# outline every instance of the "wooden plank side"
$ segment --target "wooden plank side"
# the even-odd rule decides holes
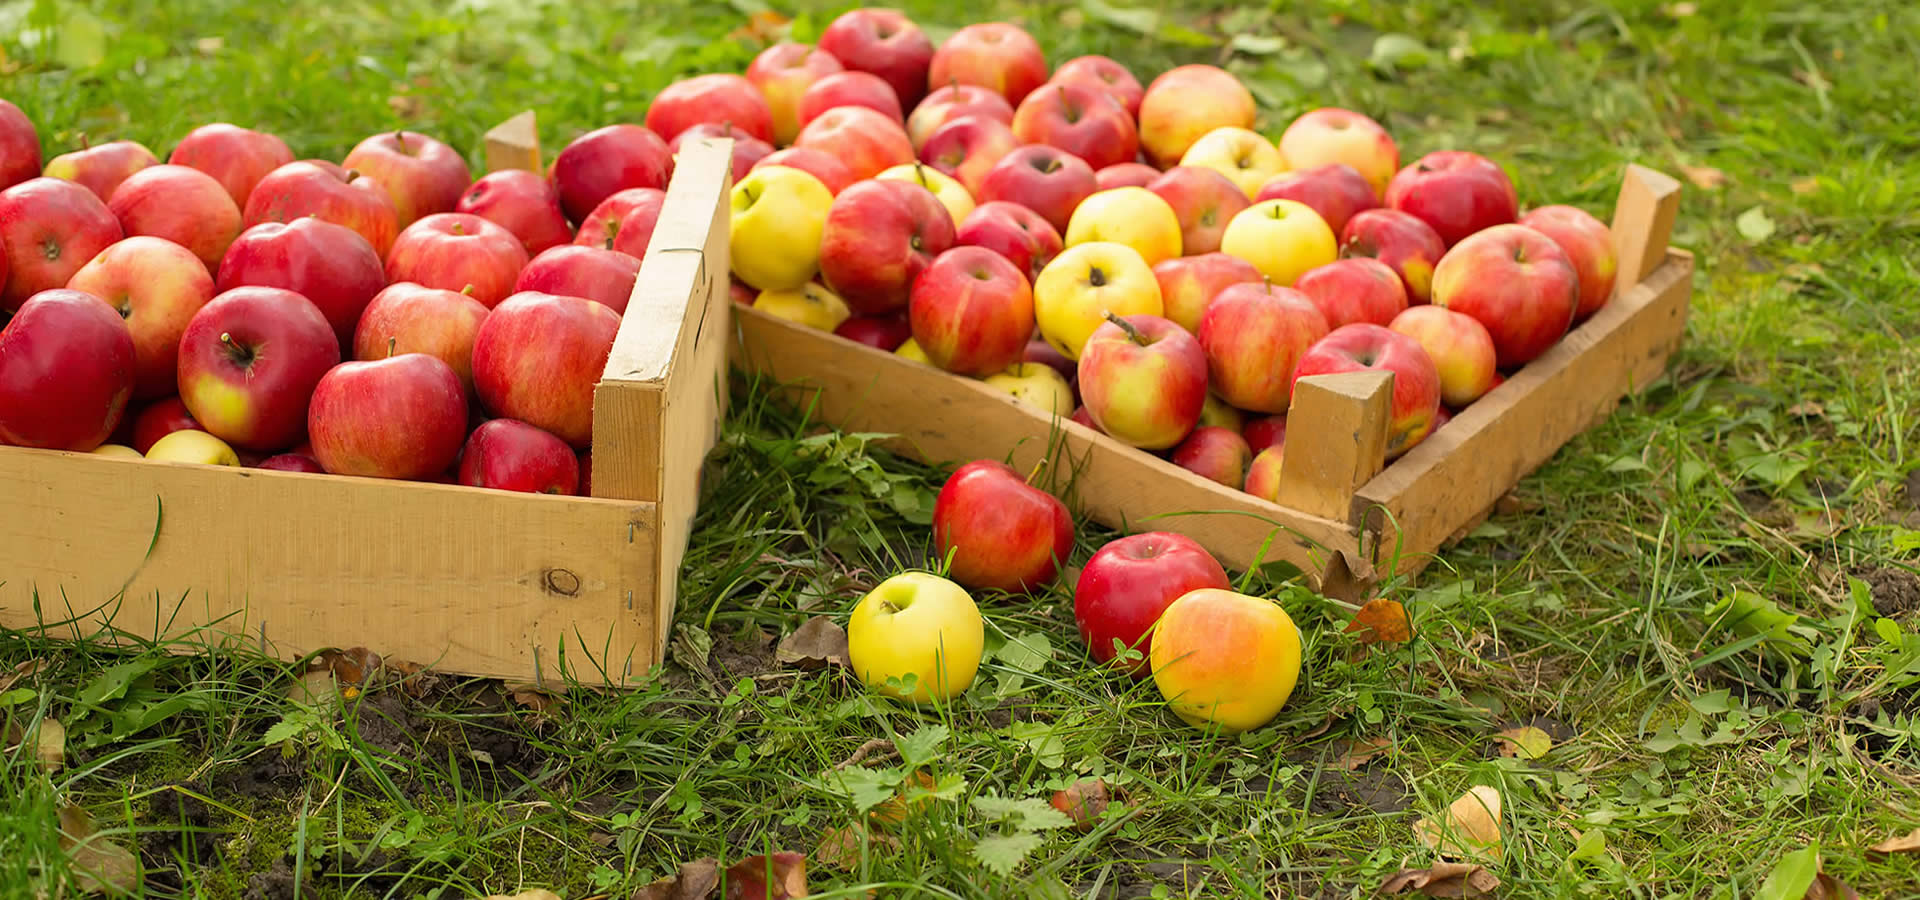
[[[520,113],[496,126],[484,135],[485,166],[489,172],[511,169],[521,169],[543,174],[535,114],[531,109]]]
[[[146,639],[186,637],[182,651],[233,640],[288,659],[325,647],[361,647],[456,673],[526,680],[558,677],[563,645],[570,674],[584,681],[623,683],[644,676],[655,637],[650,614],[624,615],[629,599],[653,596],[655,505],[491,491],[443,485],[194,466],[8,448],[0,452],[0,625],[21,630],[68,620],[48,633],[65,638],[94,636],[105,619],[120,633]]]
[[[1376,370],[1309,376],[1295,383],[1288,414],[1289,431],[1284,450],[1276,500],[1281,506],[1338,521],[1348,515],[1354,493],[1382,469],[1388,437],[1393,374]]]

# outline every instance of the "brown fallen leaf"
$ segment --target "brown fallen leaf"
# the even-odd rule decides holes
[[[819,843],[810,859],[821,864],[853,872],[858,866],[862,857],[861,832],[852,826],[840,826],[823,833]],[[868,848],[900,849],[900,841],[888,834],[869,829],[865,832]]]
[[[1361,632],[1357,640],[1362,644],[1407,642],[1411,637],[1411,628],[1403,605],[1397,601],[1381,598],[1368,601],[1356,614],[1344,631],[1350,633]]]
[[[58,811],[61,845],[74,867],[77,883],[83,891],[118,895],[135,893],[141,886],[143,879],[140,863],[131,851],[97,834],[91,817],[81,808],[64,804]]]
[[[1817,191],[1821,185],[1818,177],[1808,176],[1792,180],[1789,185],[1793,193],[1800,195],[1806,195]]]
[[[925,806],[932,798],[924,793],[910,802],[904,795],[911,788],[917,786],[926,791],[933,791],[936,786],[935,779],[924,770],[915,770],[903,783],[899,792],[893,797],[875,806],[869,813],[870,822],[883,827],[893,827],[904,823],[911,813]]]
[[[544,713],[558,701],[557,696],[530,684],[507,685],[512,702],[538,713]]]
[[[421,664],[403,660],[385,659],[382,665],[384,679],[397,683],[402,691],[415,698],[422,698],[439,686],[441,679],[439,674]]]
[[[1069,818],[1077,830],[1084,832],[1091,830],[1110,804],[1110,796],[1104,780],[1099,778],[1090,778],[1077,781],[1065,789],[1054,793],[1050,801],[1051,805]]]
[[[50,772],[58,771],[64,764],[66,736],[66,730],[60,721],[50,718],[42,718],[35,735],[37,756],[44,767]]]
[[[1805,894],[1805,900],[1860,900],[1860,895],[1850,886],[1822,870]]]
[[[381,668],[381,657],[364,647],[357,647],[346,650],[327,649],[309,660],[307,669],[288,690],[288,698],[309,705],[328,703],[336,699],[353,699],[363,692]]]
[[[1437,821],[1422,818],[1414,823],[1413,828],[1423,841],[1443,857],[1458,858],[1488,857],[1499,862],[1503,854],[1501,823],[1503,799],[1499,791],[1491,786],[1481,785],[1474,787],[1451,804]]]
[[[761,10],[751,14],[746,24],[735,29],[728,34],[729,40],[748,40],[758,43],[770,43],[780,38],[790,21],[785,15],[769,10]]]
[[[1554,746],[1553,738],[1544,730],[1534,726],[1526,726],[1507,729],[1498,733],[1494,738],[1500,743],[1499,756],[1504,757],[1531,760],[1545,756]]]
[[[1346,771],[1357,771],[1388,750],[1391,746],[1391,741],[1383,736],[1364,739],[1358,739],[1347,743],[1341,753],[1333,762],[1333,766]]]
[[[0,693],[4,693],[13,687],[16,683],[38,673],[45,665],[41,659],[28,659],[17,664],[6,674],[0,677]]]
[[[512,895],[491,895],[485,900],[563,900],[560,896],[549,890],[543,889],[531,889]]]
[[[632,895],[631,900],[708,900],[718,888],[720,879],[717,859],[703,858],[692,862],[682,864],[677,872],[640,888]]]
[[[783,664],[811,670],[831,665],[845,667],[849,665],[848,639],[845,630],[826,616],[814,616],[789,635],[780,641],[775,652],[776,659]]]
[[[1728,180],[1724,172],[1714,167],[1681,165],[1679,167],[1688,180],[1698,187],[1704,190],[1713,190],[1719,188]]]
[[[1396,894],[1416,889],[1428,897],[1453,898],[1468,898],[1488,896],[1501,885],[1499,879],[1481,865],[1438,862],[1426,869],[1404,869],[1389,877],[1379,891],[1383,894]]]
[[[796,900],[809,894],[806,876],[806,856],[790,852],[779,852],[774,854],[748,857],[737,862],[727,868],[724,900]]]
[[[1913,831],[1904,836],[1894,836],[1868,848],[1871,852],[1888,854],[1905,852],[1909,853],[1920,852],[1920,827],[1916,827]]]

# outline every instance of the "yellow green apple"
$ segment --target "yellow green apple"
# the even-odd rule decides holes
[[[1270,178],[1286,170],[1287,164],[1280,151],[1263,136],[1247,128],[1228,126],[1217,128],[1203,135],[1183,154],[1179,165],[1214,170],[1227,177],[1251,199]]]
[[[826,288],[814,282],[808,282],[796,290],[762,291],[752,304],[753,308],[786,320],[830,333],[851,316],[851,311],[843,300]]]
[[[1305,272],[1334,261],[1338,255],[1338,247],[1332,229],[1312,208],[1293,200],[1275,199],[1254,204],[1236,215],[1229,223],[1221,241],[1221,251],[1250,262],[1275,284],[1290,287]]]
[[[1034,282],[1035,312],[1041,336],[1068,358],[1078,360],[1082,347],[1095,330],[1106,323],[1106,314],[1160,316],[1164,312],[1158,281],[1141,253],[1122,243],[1096,241],[1067,248],[1046,265]]]
[[[1274,719],[1290,697],[1300,675],[1303,646],[1299,630],[1287,612],[1274,601],[1220,588],[1202,588],[1188,592],[1168,606],[1156,624],[1149,654],[1155,684],[1176,716],[1193,726],[1233,734],[1257,728]]]
[[[984,649],[984,624],[973,598],[960,584],[928,572],[909,571],[891,576],[862,597],[852,612],[847,627],[849,661],[855,673],[869,687],[885,695],[916,703],[949,699],[967,690],[976,676]]]
[[[1010,394],[1016,399],[1061,417],[1069,417],[1074,409],[1074,393],[1067,379],[1051,366],[1037,362],[1020,362],[1014,364],[1004,372],[988,376],[983,381]]]
[[[149,460],[178,462],[237,467],[241,464],[236,452],[230,445],[215,436],[199,430],[181,430],[167,434],[154,443],[144,457]]]
[[[133,459],[144,459],[145,457],[132,447],[118,444],[104,444],[91,451],[91,455],[96,455],[114,458]]]
[[[827,214],[835,197],[818,177],[794,167],[770,166],[753,170],[730,191],[732,208],[729,244],[733,274],[748,284],[763,291],[796,291],[809,282],[818,271],[821,241]]]
[[[925,352],[917,342],[910,338],[897,347],[894,352],[896,355],[912,361],[932,366],[932,360]]]
[[[1123,244],[1132,248],[1151,266],[1182,256],[1181,226],[1171,205],[1157,194],[1140,186],[1126,186],[1096,192],[1084,199],[1071,215],[1064,240],[1067,246],[1103,241]]]
[[[879,173],[875,178],[905,181],[917,184],[931,191],[950,214],[955,225],[965,220],[975,207],[975,200],[966,187],[956,178],[930,166],[917,162],[892,167]]]

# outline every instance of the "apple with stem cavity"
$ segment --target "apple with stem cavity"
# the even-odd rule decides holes
[[[936,87],[913,108],[906,121],[909,137],[917,151],[924,151],[927,139],[940,127],[963,116],[976,115],[1010,125],[1014,112],[1013,106],[1000,94],[981,86],[963,84],[949,84]]]
[[[1245,492],[1270,502],[1278,502],[1280,476],[1284,458],[1284,431],[1271,445],[1256,452],[1248,468],[1243,488]]]
[[[133,416],[131,432],[131,447],[142,456],[161,438],[175,431],[188,430],[202,430],[179,397],[175,395],[150,403]]]
[[[88,452],[105,443],[120,424],[133,392],[136,367],[135,349],[130,333],[118,315],[98,298],[79,291],[58,289],[38,293],[27,299],[0,333],[0,445]]]
[[[1405,287],[1410,305],[1418,305],[1430,302],[1433,271],[1447,248],[1433,228],[1412,215],[1394,209],[1372,209],[1355,214],[1341,231],[1341,256],[1374,258],[1386,264],[1399,275]]]
[[[221,184],[239,210],[244,210],[254,187],[269,172],[296,159],[288,145],[279,136],[226,123],[212,123],[194,128],[175,145],[167,160],[169,164],[187,166],[208,174]]]
[[[847,623],[848,658],[855,675],[871,689],[893,698],[920,704],[948,700],[966,691],[976,676],[984,649],[984,624],[974,600],[963,587],[949,579],[925,572],[904,572],[885,579],[857,603]]]
[[[1034,210],[1058,231],[1065,232],[1075,209],[1097,190],[1097,180],[1092,169],[1085,160],[1059,148],[1043,144],[1029,144],[1012,150],[993,165],[984,178],[977,199],[982,202],[1003,201],[1018,203]]]
[[[798,111],[798,121],[802,128],[830,109],[853,106],[871,109],[890,119],[904,124],[905,118],[899,99],[886,81],[870,73],[857,71],[843,71],[825,75],[814,81],[801,96]]]
[[[1053,83],[1081,83],[1102,89],[1120,103],[1130,116],[1137,119],[1145,90],[1135,76],[1122,64],[1106,56],[1086,55],[1069,60],[1055,69],[1049,81]]]
[[[914,281],[935,257],[953,245],[956,231],[951,216],[933,193],[913,182],[872,180],[858,183],[832,199],[819,244],[819,268],[824,281],[857,314],[873,316],[907,307]]]
[[[32,122],[19,107],[10,101],[0,99],[0,191],[39,176],[42,170],[42,156],[38,132]]]
[[[850,317],[833,329],[834,333],[849,340],[891,353],[912,337],[911,324],[905,315],[891,313],[891,315]]]
[[[956,234],[956,242],[961,245],[985,247],[1002,255],[1031,280],[1036,279],[1043,268],[1063,250],[1063,240],[1051,224],[1031,209],[1022,205],[1005,201],[993,201],[980,204],[962,221]]]
[[[1203,315],[1214,298],[1231,285],[1263,282],[1263,275],[1250,262],[1217,251],[1165,260],[1155,265],[1153,270],[1161,292],[1164,315],[1189,331],[1197,334]]]
[[[744,177],[758,161],[774,152],[774,146],[768,142],[745,132],[737,127],[721,123],[697,123],[681,132],[669,142],[669,150],[677,156],[688,142],[718,138],[731,139],[731,171],[736,182]]]
[[[1286,169],[1286,162],[1276,147],[1264,137],[1248,128],[1224,125],[1204,134],[1181,157],[1180,166],[1211,169],[1228,178],[1250,199],[1258,194],[1262,185]]]
[[[1146,187],[1160,178],[1163,173],[1159,170],[1140,162],[1124,162],[1103,167],[1095,172],[1096,184],[1101,191],[1127,186]]]
[[[1400,168],[1400,152],[1388,132],[1373,119],[1355,111],[1334,107],[1322,107],[1300,115],[1283,132],[1278,145],[1290,169],[1307,170],[1333,165],[1343,165],[1351,168],[1367,182],[1376,198],[1383,196],[1389,183]]]
[[[1329,329],[1355,322],[1368,322],[1385,326],[1409,306],[1404,285],[1397,272],[1376,259],[1357,257],[1336,260],[1302,274],[1294,285],[1325,314]]]
[[[763,49],[747,67],[743,76],[758,88],[769,111],[773,144],[782,146],[792,143],[800,128],[799,103],[807,88],[821,77],[842,71],[844,67],[833,55],[809,44],[783,41]]]
[[[818,46],[834,56],[846,69],[872,73],[886,80],[906,108],[917,104],[927,91],[929,69],[936,49],[922,29],[898,10],[882,8],[856,8],[843,13],[828,24],[819,37]]]
[[[988,117],[968,115],[951,120],[935,129],[921,147],[920,158],[925,164],[957,179],[975,199],[983,195],[988,174],[1003,159],[1020,146],[1020,141],[1005,123]]]
[[[1284,444],[1286,428],[1286,416],[1281,414],[1251,419],[1242,427],[1242,434],[1247,440],[1252,451],[1257,454],[1266,449]]]
[[[850,106],[831,108],[806,124],[796,138],[793,146],[821,150],[839,159],[857,180],[866,179],[893,166],[911,162],[916,158],[913,146],[903,125],[898,121],[867,107]]]
[[[1136,159],[1139,148],[1139,136],[1134,120],[1109,93],[1081,82],[1056,82],[1030,94],[1016,108],[1010,128],[1025,143],[1051,145],[1077,156],[1095,169]]]
[[[511,418],[496,418],[483,423],[472,431],[460,455],[457,480],[464,485],[498,490],[561,495],[585,494],[585,474],[590,471],[590,460],[585,461],[564,441],[532,425]]]
[[[1132,247],[1150,266],[1180,257],[1182,248],[1180,224],[1171,206],[1155,193],[1143,187],[1122,187],[1089,195],[1073,212],[1064,239],[1067,247],[1092,242],[1113,242]]]
[[[227,249],[241,231],[241,214],[224,187],[209,175],[189,167],[165,164],[141,169],[122,182],[108,201],[108,209],[120,221],[124,235],[146,235],[165,239],[192,252],[209,272],[216,270]]]
[[[1070,247],[1049,262],[1034,281],[1035,313],[1040,335],[1068,358],[1079,360],[1082,348],[1096,330],[1108,324],[1108,315],[1161,317],[1164,309],[1155,274],[1138,252],[1120,243],[1094,242]]]
[[[731,188],[731,212],[729,242],[733,275],[763,291],[796,291],[822,271],[823,241],[833,212],[841,203],[819,179],[798,168],[771,167],[755,171]],[[839,196],[852,198],[857,188]]]
[[[123,319],[134,346],[135,398],[143,400],[168,396],[177,392],[177,362],[181,337],[194,315],[216,294],[214,280],[198,257],[182,246],[157,237],[134,236],[107,247],[69,280],[66,287],[101,299]]]
[[[961,246],[943,252],[919,274],[912,286],[908,314],[913,338],[936,366],[959,374],[981,377],[1000,373],[1021,359],[1035,326],[1031,288],[1027,277],[1005,258],[983,247]]]
[[[236,239],[223,259],[216,277],[216,293],[244,286],[279,287],[299,294],[320,310],[336,333],[342,348],[350,348],[356,327],[368,303],[388,282],[381,257],[362,235],[349,228],[314,217],[303,217],[288,223],[266,223],[248,228]]]
[[[1189,256],[1219,251],[1222,238],[1230,222],[1251,204],[1244,192],[1223,174],[1208,168],[1177,166],[1161,174],[1146,186],[1173,207],[1181,228],[1183,252]]]
[[[299,160],[274,169],[257,184],[243,213],[243,226],[248,228],[267,223],[291,223],[302,218],[313,217],[352,229],[362,236],[384,260],[399,230],[397,214],[382,184],[358,172],[344,169],[327,161]]]
[[[396,224],[401,230],[425,216],[452,211],[472,180],[472,175],[464,158],[449,145],[427,135],[400,130],[372,135],[362,140],[342,161],[344,167],[371,177],[385,189],[396,213]]]
[[[990,22],[963,26],[943,42],[931,58],[928,79],[929,88],[955,84],[980,86],[990,89],[1016,105],[1048,80],[1048,69],[1043,51],[1037,41],[1024,29],[1006,22]]]
[[[1153,644],[1155,626],[1168,606],[1190,591],[1206,588],[1227,588],[1231,583],[1222,565],[1193,539],[1173,532],[1155,531],[1121,537],[1103,545],[1088,559],[1074,588],[1074,611],[1077,628],[1094,661],[1144,679],[1149,673],[1147,658]]]
[[[1277,199],[1256,203],[1234,216],[1221,238],[1220,250],[1251,262],[1276,285],[1291,286],[1305,272],[1338,259],[1338,246],[1333,232],[1313,209],[1296,201]]]
[[[558,194],[549,180],[534,172],[508,168],[485,175],[466,189],[455,205],[456,212],[480,216],[505,228],[517,237],[530,258],[551,247],[571,242],[574,234],[560,206]]]
[[[710,73],[693,76],[670,84],[655,95],[647,109],[644,125],[661,139],[670,142],[683,131],[698,123],[723,123],[732,125],[761,140],[771,142],[774,138],[770,109],[760,90],[744,76],[730,73]]]
[[[1533,209],[1519,219],[1518,224],[1532,228],[1548,236],[1565,251],[1577,274],[1579,282],[1579,298],[1574,317],[1575,322],[1583,321],[1604,306],[1613,293],[1617,271],[1617,257],[1609,227],[1582,208],[1566,205],[1550,205]]]
[[[545,251],[522,267],[508,294],[527,291],[585,298],[603,304],[617,313],[624,313],[630,300],[641,264],[640,259],[619,251],[580,245],[563,245]]]
[[[1051,366],[1036,362],[1020,362],[1010,366],[1006,371],[981,379],[984,383],[1006,392],[1017,400],[1054,416],[1067,416],[1074,407],[1074,391],[1068,379]]]
[[[447,470],[459,455],[467,435],[468,409],[466,388],[452,368],[438,357],[422,353],[403,353],[372,360],[344,362],[329,370],[315,386],[308,414],[308,429],[315,458],[328,473],[394,479],[420,479]]]
[[[289,449],[305,437],[309,402],[321,377],[341,361],[340,343],[323,312],[301,294],[279,288],[244,285],[218,294],[193,316],[180,340],[178,380],[181,398],[202,429],[239,449],[268,453]]]
[[[1273,199],[1288,199],[1300,202],[1314,209],[1336,234],[1340,234],[1354,214],[1379,207],[1379,200],[1373,188],[1358,171],[1344,164],[1335,163],[1323,166],[1280,173],[1263,184],[1255,195],[1255,202]]]
[[[352,345],[355,360],[379,360],[390,355],[424,353],[439,359],[451,368],[467,392],[473,390],[472,356],[475,339],[489,309],[467,293],[426,287],[412,282],[397,282],[380,291],[367,306],[357,326]]]
[[[1202,136],[1220,127],[1252,128],[1257,112],[1253,95],[1235,76],[1215,66],[1200,64],[1188,64],[1166,71],[1154,79],[1145,90],[1137,114],[1141,146],[1153,164],[1166,168],[1174,166]]]
[[[853,316],[844,300],[817,282],[809,282],[794,290],[762,291],[752,303],[752,308],[776,317],[822,331],[834,331]]]
[[[1152,315],[1118,316],[1107,312],[1106,322],[1091,334],[1078,358],[1079,386],[1088,411],[1101,430],[1131,446],[1154,450],[1174,447],[1195,429],[1207,394],[1208,358],[1195,337],[1168,319]]]
[[[42,173],[45,177],[59,178],[79,184],[93,193],[101,202],[106,202],[121,182],[143,168],[159,164],[158,158],[142,144],[127,139],[91,146],[82,134],[82,149],[61,154],[47,160]]]
[[[935,558],[948,562],[948,577],[968,588],[1023,593],[1051,582],[1072,553],[1075,527],[1062,501],[1032,484],[1032,475],[1024,478],[1008,465],[997,460],[981,459],[959,466],[944,483],[936,498],[932,522]]]
[[[1469,236],[1496,225],[1514,223],[1518,216],[1517,192],[1505,171],[1486,157],[1467,151],[1434,151],[1395,173],[1382,198],[1387,207],[1409,213],[1430,225],[1448,248]]]
[[[430,214],[412,223],[397,237],[386,260],[385,272],[388,282],[409,281],[433,288],[465,291],[490,309],[515,291],[516,280],[529,261],[522,243],[511,231],[476,215],[449,212]]]
[[[1297,290],[1263,282],[1232,285],[1221,291],[1207,307],[1196,335],[1209,367],[1211,389],[1234,407],[1254,412],[1285,413],[1291,403],[1294,368],[1314,344],[1330,332],[1325,317],[1306,295]]]
[[[1293,693],[1300,671],[1304,645],[1298,628],[1278,602],[1222,588],[1203,588],[1183,595],[1168,606],[1156,624],[1149,660],[1156,685],[1171,711],[1190,725],[1220,734],[1235,734],[1257,728],[1274,719]]]
[[[631,188],[652,188],[664,190],[673,170],[673,158],[665,139],[651,129],[638,125],[623,123],[606,126],[583,134],[565,146],[553,160],[550,175],[559,197],[562,210],[571,221],[581,222],[610,195]]]
[[[1367,323],[1352,323],[1330,331],[1301,357],[1293,373],[1296,380],[1314,375],[1384,369],[1393,375],[1386,450],[1387,459],[1395,458],[1419,443],[1430,431],[1440,403],[1440,378],[1434,362],[1417,340],[1383,326]]]
[[[501,417],[518,419],[550,432],[578,449],[589,445],[592,435],[594,385],[601,379],[622,317],[602,304],[585,299],[528,291],[513,295],[491,310],[476,335],[473,353],[475,390],[486,408]]]
[[[87,189],[70,181],[41,177],[21,182],[0,192],[0,250],[4,250],[5,263],[0,266],[6,285],[0,296],[0,309],[15,311],[31,296],[46,290],[63,288],[80,268],[124,235],[121,226],[103,201]]]
[[[1216,394],[1210,391],[1203,406],[1198,427],[1220,427],[1228,429],[1239,435],[1245,424],[1246,416],[1242,411],[1228,404]]]
[[[790,147],[778,150],[755,163],[750,171],[775,166],[783,166],[799,169],[816,176],[835,196],[856,180],[850,169],[836,157],[818,149],[802,147]]]
[[[1389,325],[1389,329],[1415,339],[1434,361],[1440,382],[1441,403],[1457,408],[1469,404],[1490,390],[1498,373],[1495,367],[1496,353],[1492,338],[1482,324],[1471,316],[1435,305],[1424,305],[1403,310]]]
[[[873,177],[879,180],[898,180],[916,184],[932,192],[949,214],[950,219],[956,226],[972,212],[976,202],[967,188],[952,176],[919,162],[889,168]]]
[[[606,249],[622,249],[616,245],[638,243],[641,252],[637,254],[622,250],[638,257],[644,257],[644,249],[664,205],[665,192],[658,188],[627,188],[608,196],[582,221],[572,244]],[[637,230],[640,234],[625,234]]]
[[[1472,316],[1485,326],[1495,345],[1498,367],[1509,371],[1537,358],[1568,332],[1578,306],[1580,284],[1570,257],[1551,237],[1526,226],[1507,223],[1476,232],[1449,249],[1434,271],[1433,304]]]
[[[1246,468],[1251,464],[1252,454],[1244,438],[1234,430],[1218,426],[1199,426],[1174,449],[1171,458],[1174,463],[1212,481],[1238,489],[1244,484]]]

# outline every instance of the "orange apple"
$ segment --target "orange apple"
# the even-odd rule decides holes
[[[1121,187],[1092,194],[1082,201],[1072,214],[1063,240],[1068,247],[1091,242],[1113,242],[1132,247],[1150,266],[1181,256],[1181,227],[1171,206],[1156,194],[1142,187]]]
[[[1200,64],[1188,64],[1171,69],[1157,77],[1147,87],[1138,110],[1140,142],[1151,162],[1163,168],[1172,167],[1205,134],[1220,127],[1250,128],[1254,124],[1257,110],[1253,95],[1235,76],[1215,66]]]
[[[1156,686],[1177,716],[1194,726],[1231,734],[1258,728],[1274,718],[1290,698],[1300,673],[1303,643],[1295,621],[1274,601],[1219,588],[1202,588],[1186,593],[1167,607],[1155,627],[1149,658]]]
[[[1418,342],[1434,361],[1440,380],[1441,401],[1447,406],[1458,408],[1469,404],[1490,390],[1498,373],[1495,367],[1496,354],[1492,339],[1485,327],[1472,317],[1439,306],[1423,305],[1406,309],[1391,321],[1389,328]]]
[[[1283,133],[1279,142],[1279,149],[1289,168],[1297,170],[1314,168],[1331,164],[1345,164],[1357,170],[1372,187],[1377,196],[1383,196],[1387,186],[1400,167],[1400,154],[1397,146],[1387,131],[1374,120],[1360,113],[1336,107],[1323,107],[1303,114],[1294,120]]]

